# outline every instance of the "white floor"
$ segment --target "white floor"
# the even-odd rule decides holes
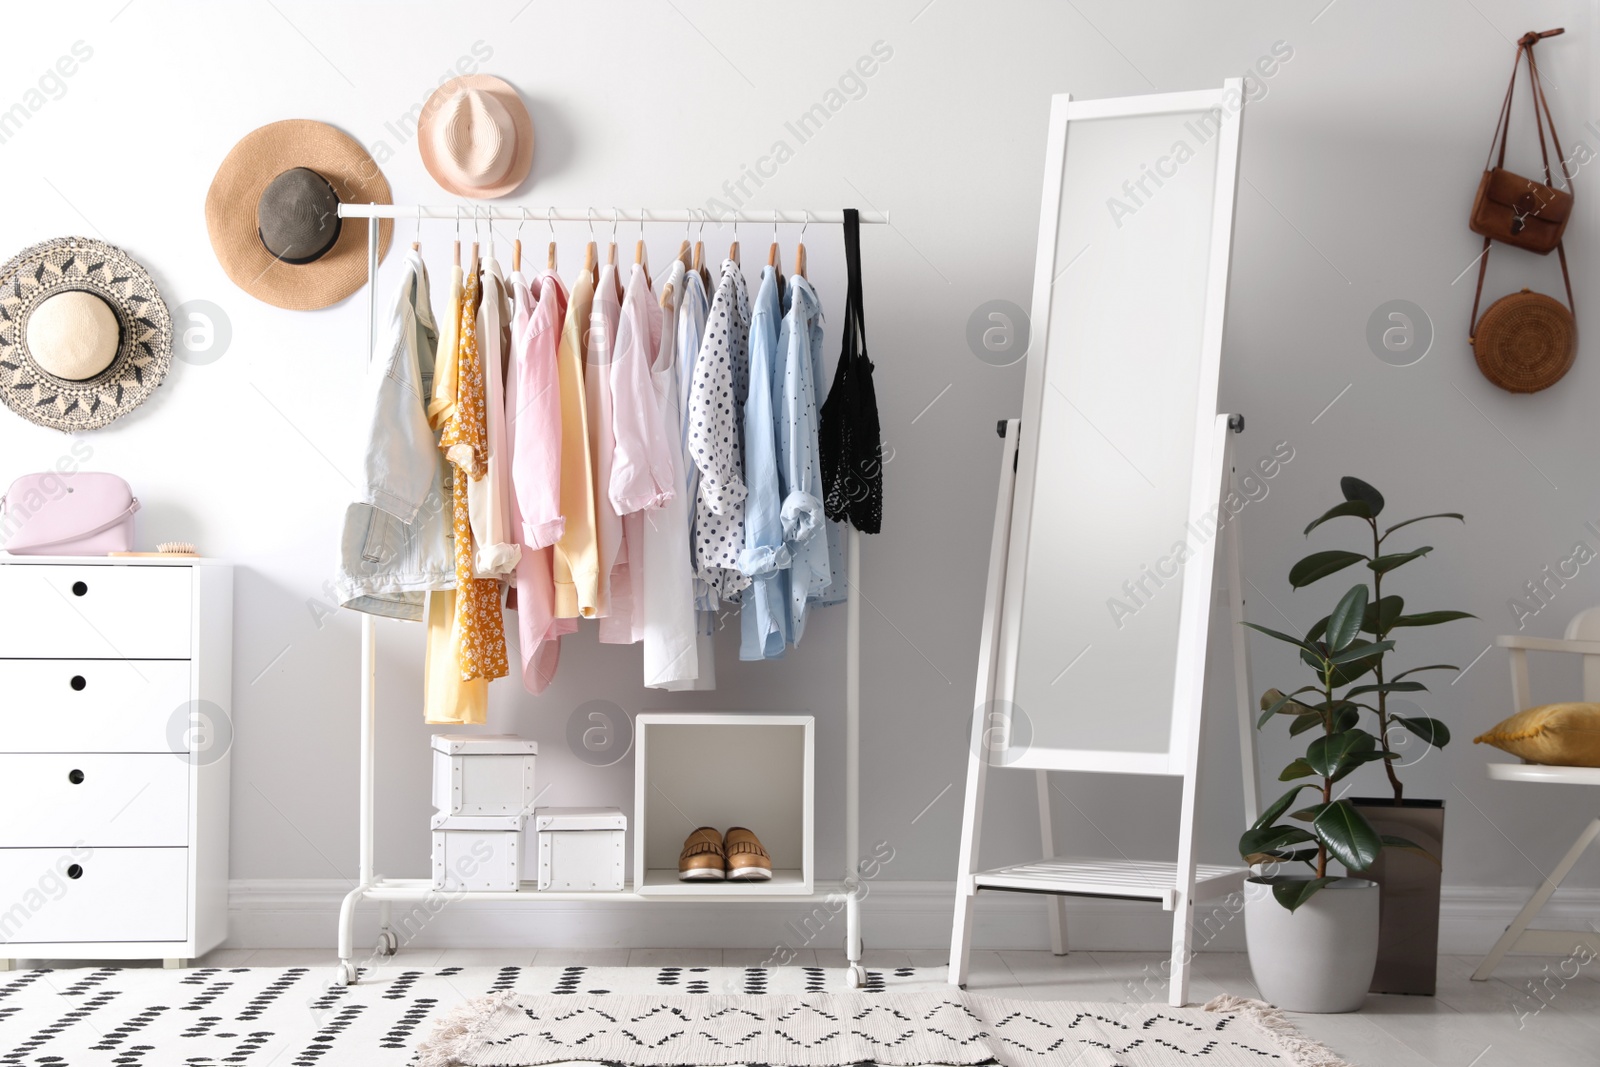
[[[1477,984],[1467,979],[1477,959],[1442,957],[1439,995],[1434,998],[1371,996],[1360,1013],[1340,1016],[1292,1016],[1297,1026],[1354,1064],[1372,1067],[1556,1067],[1600,1064],[1600,959],[1582,966],[1576,962],[1532,957],[1510,957],[1491,981]],[[1038,951],[976,951],[969,989],[1001,995],[1081,1000],[1165,1002],[1161,956],[1148,953],[1077,952],[1062,958]],[[669,949],[561,950],[483,949],[479,950],[406,950],[383,964],[383,970],[423,967],[569,966],[757,966],[766,961],[765,950]],[[1257,996],[1242,954],[1204,953],[1195,965],[1191,998],[1196,1005],[1220,993]],[[197,964],[216,967],[332,967],[327,949],[218,950]],[[943,981],[943,952],[876,950],[868,952],[867,966],[875,971],[911,966],[933,981]],[[842,953],[803,951],[795,965],[842,966]]]

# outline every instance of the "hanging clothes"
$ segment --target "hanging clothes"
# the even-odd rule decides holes
[[[683,293],[685,270],[681,261],[675,260],[662,282],[660,307],[650,308],[657,320],[658,353],[649,373],[652,405],[665,447],[661,458],[672,494],[663,508],[645,515],[643,535],[643,642],[644,686],[654,688],[693,689],[699,677],[694,580],[690,564],[690,496],[685,492],[679,362],[681,355],[677,349],[677,316]]]
[[[777,272],[771,265],[764,267],[750,318],[749,341],[749,390],[744,407],[744,475],[746,491],[743,546],[738,558],[739,570],[751,580],[750,588],[743,594],[741,612],[741,660],[781,658],[787,642],[789,550],[786,546],[780,513],[783,500],[778,468],[774,378],[778,372],[778,335],[782,312]]]
[[[694,537],[697,573],[707,586],[712,608],[737,600],[750,581],[739,571],[738,558],[742,547],[746,488],[743,478],[741,411],[748,388],[748,336],[750,308],[747,288],[738,264],[725,259],[695,364],[689,406],[691,455],[699,472]]]
[[[577,629],[576,620],[555,617],[554,546],[565,525],[560,513],[561,418],[558,367],[559,336],[566,314],[567,296],[553,271],[529,281],[515,271],[510,280],[515,305],[512,328],[512,363],[506,379],[506,413],[512,486],[510,505],[513,528],[523,539],[513,587],[524,688],[536,695],[543,692],[553,678],[559,662],[560,637]]]
[[[822,377],[823,312],[815,292],[803,275],[790,278],[785,312],[779,332],[778,349],[783,368],[776,429],[779,473],[783,499],[780,515],[784,541],[790,556],[788,618],[788,640],[796,646],[802,638],[808,607],[814,604],[835,603],[844,598],[842,547],[838,525],[825,519],[818,441],[818,408],[816,388]]]
[[[487,678],[463,679],[458,666],[457,589],[428,592],[426,610],[427,631],[424,664],[424,719],[429,724],[483,724],[487,717]],[[459,337],[464,292],[462,267],[458,264],[453,267],[449,301],[440,334],[431,402],[427,411],[433,430],[440,431],[455,418],[457,412]],[[465,499],[455,483],[456,473],[452,468],[449,507],[452,564],[459,578],[459,550],[454,543],[457,505]]]
[[[688,533],[687,567],[691,571],[695,602],[696,654],[698,673],[695,681],[669,684],[666,688],[706,690],[715,689],[715,632],[717,625],[717,599],[710,586],[701,575],[695,561],[695,516],[698,506],[700,474],[690,448],[691,406],[695,369],[703,338],[709,307],[709,301],[701,270],[687,270],[682,277],[676,325],[676,350],[680,413],[679,425],[681,450],[680,466],[683,473],[683,491]]]
[[[499,580],[474,577],[475,547],[468,507],[469,482],[487,477],[488,414],[485,401],[485,378],[478,345],[477,321],[480,293],[477,275],[469,271],[464,281],[458,342],[456,409],[453,418],[442,427],[441,444],[454,467],[454,513],[457,584],[455,631],[457,664],[462,680],[502,678],[508,671]]]
[[[368,367],[363,423],[368,427],[363,479],[357,500],[346,507],[336,588],[341,606],[377,615],[414,621],[423,620],[427,591],[454,588],[455,577],[448,516],[447,468],[425,411],[432,386],[439,333],[432,313],[427,270],[415,250],[404,261],[401,285],[383,337]]]
[[[599,640],[603,643],[629,644],[633,642],[631,585],[626,570],[627,558],[622,519],[611,500],[609,490],[616,449],[613,422],[613,396],[610,371],[614,358],[621,308],[616,267],[611,263],[601,265],[590,316],[585,374],[589,443],[592,460],[599,574],[598,589]],[[621,582],[616,583],[618,566],[622,567]]]
[[[844,236],[848,285],[841,354],[832,386],[821,411],[819,442],[827,516],[832,520],[848,523],[863,533],[876,534],[881,530],[883,496],[880,424],[873,380],[873,365],[866,350],[859,243],[859,211],[845,208]]]
[[[504,385],[505,371],[510,345],[510,292],[497,261],[491,255],[481,261],[479,304],[475,327],[484,384],[483,399],[486,412],[483,446],[485,474],[468,482],[468,511],[475,545],[474,573],[477,578],[504,578],[513,571],[521,551],[513,534],[509,511],[511,490]]]
[[[653,383],[655,363],[663,349],[664,328],[661,309],[654,297],[643,266],[635,263],[625,293],[617,334],[615,355],[609,368],[613,402],[614,455],[608,491],[613,506],[619,515],[661,508],[679,493],[671,460],[678,419],[664,420]]]
[[[593,463],[589,440],[585,371],[589,326],[594,290],[594,276],[586,268],[573,283],[560,336],[557,361],[561,417],[560,502],[564,525],[555,547],[554,572],[558,618],[595,617],[600,607]]]

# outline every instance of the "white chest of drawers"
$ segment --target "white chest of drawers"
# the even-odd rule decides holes
[[[232,567],[206,560],[75,557],[0,557],[0,970],[16,959],[165,959],[170,965],[202,955],[226,936],[231,685]]]

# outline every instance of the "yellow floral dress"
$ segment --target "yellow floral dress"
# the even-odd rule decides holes
[[[476,269],[466,273],[457,338],[457,405],[443,427],[439,443],[452,464],[454,475],[453,514],[456,578],[455,626],[457,663],[463,680],[503,678],[509,671],[501,604],[501,583],[496,579],[473,578],[474,546],[468,513],[468,479],[481,480],[487,473],[487,417],[484,371],[478,348],[476,321],[481,294]]]

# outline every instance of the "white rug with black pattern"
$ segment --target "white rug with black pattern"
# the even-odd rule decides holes
[[[0,973],[0,1064],[36,1067],[348,1067],[413,1064],[520,1065],[582,1060],[631,1065],[701,1064],[842,1065],[874,1060],[887,1064],[996,1062],[1017,1067],[1154,1067],[1171,1064],[1337,1067],[1340,1061],[1300,1037],[1274,1013],[1242,1001],[1227,1013],[1128,1005],[1006,1001],[947,992],[942,969],[870,971],[865,991],[849,993],[842,970],[816,967],[405,967],[403,954],[349,988],[333,986],[333,967],[153,969],[105,967]]]

